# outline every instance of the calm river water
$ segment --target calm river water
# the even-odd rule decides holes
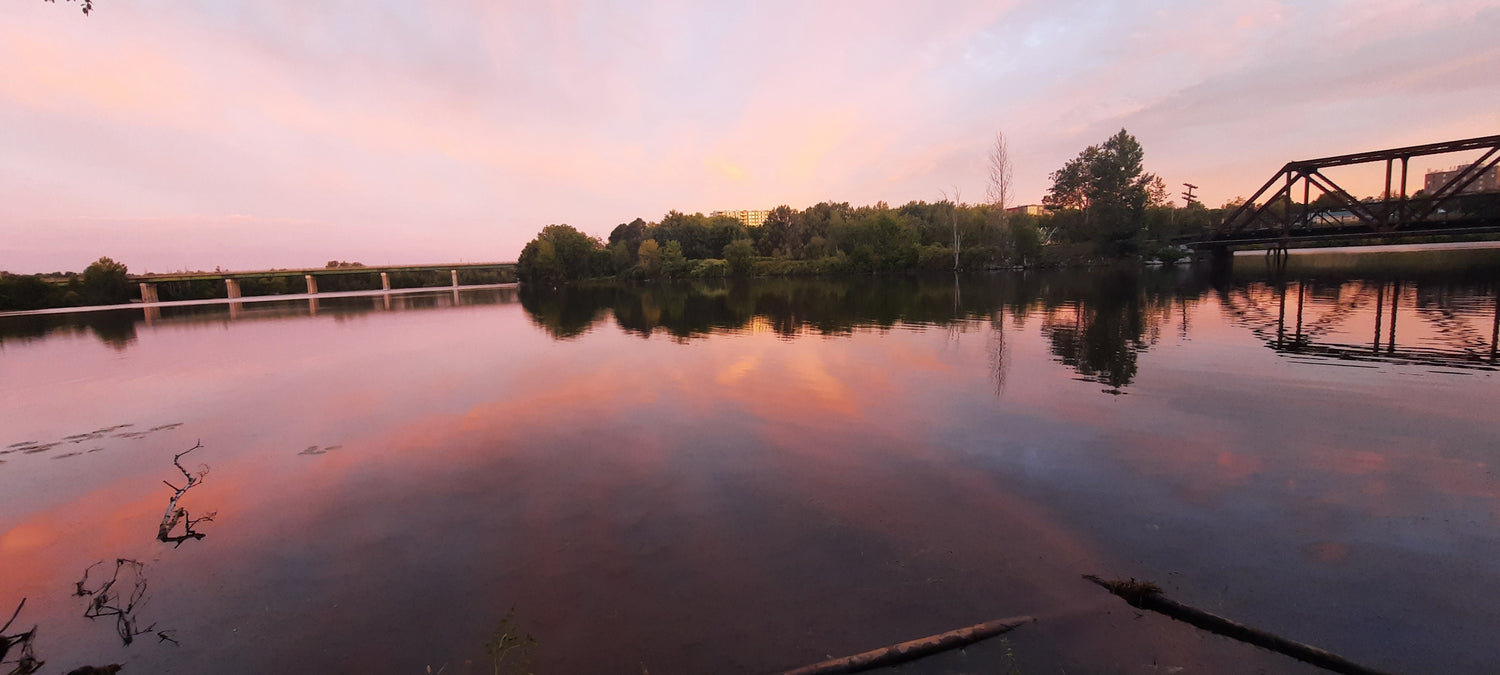
[[[906,672],[1227,673],[1317,672],[1287,659],[1132,609],[1079,576],[1152,579],[1173,598],[1391,672],[1493,672],[1500,659],[1500,391],[1494,258],[1463,271],[1438,272],[1431,254],[1294,259],[1283,276],[1246,257],[1228,277],[1192,270],[1024,273],[941,279],[776,280],[631,288],[482,289],[0,318],[0,614],[27,600],[10,633],[38,626],[32,647],[48,673],[118,661],[131,673],[492,673],[487,646],[507,631],[533,635],[534,649],[508,651],[505,668],[527,655],[536,673],[759,673],[776,671],[1001,617],[1030,614],[1039,621],[1000,639],[902,669]],[[207,476],[179,500],[204,538],[164,544],[156,535],[169,499],[184,480],[172,457],[202,441],[181,463]],[[84,618],[92,599],[114,577],[101,618]]]

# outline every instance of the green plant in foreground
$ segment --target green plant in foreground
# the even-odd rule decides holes
[[[514,619],[515,612],[514,607],[500,620],[491,638],[485,645],[485,652],[490,661],[494,675],[505,673],[529,673],[530,659],[530,652],[539,643],[529,634],[521,634]],[[509,663],[504,663],[509,657]]]
[[[1015,662],[1015,655],[1013,647],[1008,638],[1001,638],[1001,645],[1004,651],[1002,658],[1001,666],[1004,671],[1004,675],[1023,675]]]

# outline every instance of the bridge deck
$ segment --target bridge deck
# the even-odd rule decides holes
[[[199,280],[250,279],[313,275],[318,276],[407,272],[446,272],[452,270],[491,269],[507,269],[516,267],[514,262],[489,262],[482,263],[423,264],[325,268],[286,269],[176,273],[130,275],[130,281],[152,283]]]

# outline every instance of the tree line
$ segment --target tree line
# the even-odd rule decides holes
[[[105,256],[85,267],[84,272],[56,272],[49,274],[18,275],[0,271],[0,311],[18,311],[50,308],[122,303],[131,301],[133,284],[129,280],[127,266]]]
[[[732,217],[670,212],[654,223],[640,218],[616,226],[604,240],[565,224],[548,225],[522,250],[517,271],[523,281],[550,283],[592,278],[651,279],[972,270],[1021,267],[1052,267],[1142,256],[1173,257],[1166,244],[1182,233],[1198,233],[1222,216],[1224,209],[1209,209],[1195,201],[1180,209],[1167,201],[1164,182],[1143,168],[1144,151],[1134,137],[1123,129],[1103,143],[1090,146],[1051,175],[1053,183],[1044,201],[1049,210],[1039,215],[1008,211],[1011,171],[1003,136],[990,153],[990,203],[965,204],[956,195],[934,202],[914,201],[896,207],[884,203],[855,207],[846,202],[824,202],[799,210],[783,205],[772,210],[762,225],[749,227]]]

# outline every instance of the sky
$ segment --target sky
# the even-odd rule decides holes
[[[522,3],[469,1],[305,0],[97,0],[86,17],[76,3],[10,0],[0,10],[0,270],[22,273],[80,269],[102,255],[124,262],[132,272],[317,266],[334,259],[380,264],[510,261],[545,224],[566,223],[603,238],[617,224],[667,213],[808,206],[823,201],[898,204],[959,193],[963,202],[984,201],[987,151],[998,131],[1009,139],[1017,203],[1039,203],[1053,171],[1084,148],[1125,128],[1144,145],[1146,169],[1163,177],[1174,193],[1189,181],[1209,206],[1252,193],[1287,161],[1500,133],[1500,6],[1492,0],[1161,1],[1123,2],[1052,0],[689,3],[664,1]],[[1427,168],[1448,168],[1467,156],[1414,159],[1412,190]],[[1377,179],[1368,171],[1341,178],[1357,194],[1374,194]]]

